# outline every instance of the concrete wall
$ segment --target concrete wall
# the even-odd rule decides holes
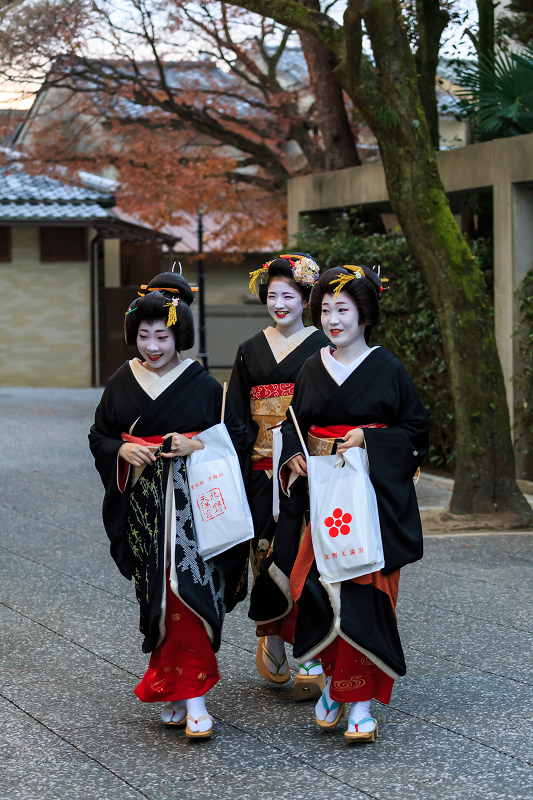
[[[90,387],[91,381],[90,262],[40,263],[39,228],[12,227],[12,263],[0,263],[0,361],[2,365],[0,384],[10,386]]]
[[[505,380],[509,409],[512,422],[516,400],[512,377],[519,368],[517,339],[512,335],[519,321],[516,292],[525,274],[533,265],[533,133],[454,149],[437,153],[437,160],[442,180],[447,193],[463,193],[492,188],[494,215],[494,260],[495,334]],[[383,168],[380,162],[342,170],[298,177],[289,181],[288,198],[289,236],[299,229],[302,215],[362,205],[379,207],[387,211],[388,197]]]

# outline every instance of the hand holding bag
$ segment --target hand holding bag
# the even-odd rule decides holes
[[[203,558],[211,558],[253,537],[253,524],[245,489],[238,457],[224,422],[219,423],[194,436],[204,444],[204,449],[195,451],[185,459],[189,484],[192,510],[197,539],[199,555]],[[224,417],[226,384],[224,386],[224,397],[222,411],[222,421]]]
[[[311,535],[317,567],[323,580],[329,583],[352,579],[381,569],[385,566],[376,496],[368,474],[365,451],[359,447],[350,448],[344,455],[318,456],[309,456],[291,406],[291,411],[307,461],[307,469],[309,486]]]

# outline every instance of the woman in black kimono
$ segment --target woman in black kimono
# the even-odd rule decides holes
[[[298,606],[294,647],[295,658],[307,659],[320,653],[328,683],[315,709],[316,723],[322,728],[334,728],[342,717],[346,703],[351,704],[346,739],[351,742],[375,741],[378,723],[369,714],[371,699],[389,704],[394,679],[404,675],[406,670],[395,614],[400,568],[422,557],[422,532],[413,478],[428,451],[428,421],[413,382],[398,359],[382,347],[369,347],[372,326],[379,322],[380,277],[369,268],[348,266],[331,269],[323,274],[311,294],[310,304],[314,323],[320,322],[335,348],[328,346],[313,355],[304,365],[297,380],[291,405],[311,456],[345,452],[352,446],[366,449],[370,477],[376,493],[385,562],[384,569],[351,580],[328,583],[321,578],[316,565],[309,525],[298,549],[300,528],[284,526],[282,541],[285,559],[278,565],[285,581],[290,578],[292,599]],[[283,449],[280,461],[282,487],[291,495],[297,483],[305,483],[306,461],[291,414],[283,424]],[[342,542],[332,538],[333,545],[341,556]],[[290,489],[287,479],[290,474],[299,476]],[[290,554],[297,552],[297,557],[291,563]]]
[[[212,733],[212,719],[205,708],[205,695],[219,680],[215,654],[219,648],[224,614],[246,595],[246,565],[249,543],[236,546],[215,558],[204,560],[198,554],[184,457],[204,445],[192,435],[221,422],[222,388],[195,360],[180,360],[179,352],[194,346],[194,326],[190,307],[193,297],[190,287],[180,275],[165,272],[140,289],[145,293],[131,304],[126,314],[125,331],[127,344],[136,344],[142,358],[128,361],[110,378],[99,405],[88,440],[106,491],[103,507],[103,517],[112,555],[124,577],[134,580],[140,611],[140,630],[144,636],[143,651],[151,654],[149,668],[134,693],[144,702],[165,702],[160,716],[166,724],[185,725],[187,737],[209,738]],[[227,402],[224,420],[237,451],[244,452],[247,432]]]
[[[294,383],[305,360],[328,341],[324,334],[315,327],[305,327],[302,318],[303,310],[308,306],[309,294],[319,275],[319,267],[308,254],[291,253],[274,260],[251,274],[250,290],[255,292],[257,284],[259,297],[266,306],[277,327],[268,327],[239,346],[229,386],[229,394],[238,416],[247,426],[247,490],[254,523],[255,537],[252,544],[252,564],[255,580],[252,591],[249,615],[256,623],[259,640],[256,657],[256,665],[261,676],[273,683],[285,683],[291,679],[284,644],[293,642],[295,614],[287,606],[288,582],[282,593],[268,571],[272,566],[272,546],[276,525],[272,515],[273,503],[272,456],[273,440],[272,429],[281,423],[291,401]],[[295,682],[295,700],[319,697],[326,682],[318,659],[308,659],[300,665]],[[294,498],[281,498],[280,519],[287,515],[292,518],[293,505],[299,515],[295,524],[300,525],[302,520],[302,503],[301,492],[306,493],[304,485],[296,487]]]

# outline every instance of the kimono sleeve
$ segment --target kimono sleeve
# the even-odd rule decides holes
[[[293,481],[289,469],[286,465],[289,460],[298,454],[304,455],[302,444],[292,418],[292,414],[288,410],[284,421],[281,428],[283,440],[282,450],[280,458],[279,475],[280,484],[283,491],[286,495],[290,496],[290,485]],[[310,423],[304,414],[304,409],[301,401],[305,394],[305,365],[296,381],[293,395],[291,405],[299,425],[304,440],[307,435]]]
[[[389,379],[397,381],[397,400],[394,418],[385,429],[364,428],[364,432],[369,468],[369,475],[376,492],[385,558],[384,573],[388,574],[406,564],[418,560],[422,555],[422,532],[413,479],[416,472],[427,454],[429,446],[429,428],[427,416],[414,385],[403,365],[396,361],[396,375],[391,374]]]
[[[116,403],[113,388],[108,384],[95,413],[95,421],[89,432],[89,445],[95,460],[95,464],[105,489],[105,494],[102,512],[104,525],[109,539],[111,554],[122,574],[130,580],[132,575],[132,557],[125,533],[125,524],[130,494],[119,490],[118,479],[119,458],[118,452],[123,442],[121,438],[121,429],[117,422],[115,413]]]
[[[107,487],[112,478],[112,473],[116,474],[119,449],[123,443],[121,432],[116,424],[112,400],[112,390],[107,386],[95,413],[95,421],[90,430],[89,437],[89,445],[94,458],[96,467],[101,477],[104,487]]]
[[[247,429],[247,444],[251,446],[257,437],[258,427],[251,416],[250,399],[250,392],[254,384],[247,368],[241,345],[239,346],[229,383],[228,390],[228,396],[230,399],[236,416],[243,422]]]
[[[237,453],[242,467],[246,454],[248,444],[247,431],[245,425],[238,416],[235,411],[231,398],[228,396],[226,402],[224,417],[224,422]]]

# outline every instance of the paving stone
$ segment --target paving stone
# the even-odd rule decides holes
[[[506,535],[427,539],[425,559],[403,570],[397,614],[408,665],[407,678],[396,683],[390,707],[373,706],[381,734],[374,746],[350,747],[344,743],[345,718],[334,732],[320,731],[313,722],[313,703],[293,703],[292,682],[280,688],[266,684],[254,670],[257,639],[244,602],[226,619],[219,659],[221,680],[209,695],[208,706],[216,721],[212,742],[189,742],[181,729],[162,726],[157,706],[141,704],[132,693],[149,660],[141,651],[137,609],[132,585],[123,579],[110,558],[100,510],[103,491],[85,439],[100,390],[0,389],[2,424],[0,438],[0,624],[2,631],[0,709],[2,774],[0,800],[127,800],[144,797],[156,800],[295,800],[322,797],[328,800],[364,797],[388,800],[533,800],[532,629],[533,588],[526,578],[533,562],[533,536]],[[439,491],[419,486],[421,502],[441,502]],[[30,445],[37,451],[29,468],[26,452]]]

